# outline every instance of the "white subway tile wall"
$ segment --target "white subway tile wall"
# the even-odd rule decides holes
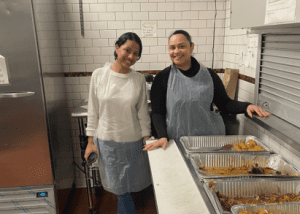
[[[136,32],[142,39],[144,47],[159,47],[160,52],[143,53],[141,60],[136,63],[136,67],[140,70],[149,70],[148,63],[154,61],[148,59],[154,57],[146,55],[166,55],[163,59],[168,58],[167,45],[167,39],[170,33],[176,29],[184,29],[190,32],[196,45],[200,47],[193,53],[197,54],[208,53],[207,57],[201,63],[211,67],[212,55],[212,35],[214,23],[215,9],[215,4],[210,0],[197,1],[187,0],[105,0],[90,0],[83,1],[84,37],[81,36],[80,27],[79,1],[64,0],[62,1],[57,1],[57,8],[61,39],[62,39],[61,45],[64,50],[63,61],[67,72],[89,72],[88,67],[94,67],[90,64],[104,65],[105,61],[98,58],[84,58],[81,56],[93,55],[97,56],[112,55],[114,47],[115,40],[123,33],[128,31]],[[215,44],[218,45],[217,52],[223,54],[223,48],[225,29],[226,0],[218,0],[217,4],[216,37]],[[142,24],[146,21],[154,22],[157,26],[157,37],[153,38],[142,38]],[[164,60],[155,66],[159,71],[170,64],[170,61]],[[214,57],[215,65],[222,66],[223,58],[222,54],[220,54]],[[161,44],[157,44],[158,40],[162,40]],[[209,48],[201,48],[201,46],[209,46]],[[77,56],[70,60],[69,56]],[[79,68],[77,64],[83,64]],[[111,61],[115,60],[112,56]],[[110,43],[107,39],[111,39]]]
[[[97,68],[101,67],[107,62],[114,62],[114,45],[117,38],[126,32],[135,32],[141,37],[143,46],[142,58],[132,67],[137,71],[148,70],[161,70],[170,65],[170,59],[168,53],[168,36],[176,29],[185,29],[191,34],[195,47],[193,55],[202,63],[208,67],[212,67],[212,50],[214,41],[214,68],[226,68],[239,69],[240,74],[255,78],[256,72],[256,49],[252,47],[252,53],[249,47],[249,29],[230,29],[230,0],[216,0],[217,12],[216,21],[214,21],[215,13],[215,0],[83,0],[84,38],[81,34],[79,0],[56,0],[57,12],[64,68],[64,72],[91,72]],[[238,115],[239,128],[236,132],[240,134],[253,135],[259,138],[272,147],[275,151],[292,157],[292,161],[300,163],[300,160],[288,151],[282,149],[278,139],[243,115]],[[81,101],[88,98],[88,89],[90,77],[66,77],[65,80],[68,103],[70,114]],[[243,80],[238,81],[237,99],[241,101],[254,102],[254,85]],[[81,166],[78,125],[76,119],[72,119],[74,143],[75,162]],[[155,23],[157,27],[157,35],[153,38],[142,37],[142,27],[144,22]],[[84,175],[81,171],[77,169],[77,178],[76,183],[78,187],[86,185]],[[215,33],[215,41],[212,40],[213,33]]]
[[[79,7],[79,1],[75,0],[57,0],[56,3],[60,34],[64,68],[64,72],[91,72],[97,68],[102,67],[105,63],[114,61],[113,53],[116,40],[119,36],[126,32],[135,32],[141,37],[143,46],[143,53],[141,59],[132,67],[136,70],[162,70],[171,63],[168,53],[168,36],[176,29],[182,29],[186,30],[190,33],[195,44],[194,56],[206,66],[211,67],[212,61],[212,46],[213,42],[211,38],[213,34],[215,7],[214,3],[210,0],[204,0],[200,1],[192,0],[83,0],[84,38],[81,34],[81,29]],[[90,77],[66,77],[65,80],[69,111],[72,112],[75,107],[79,105],[81,101],[88,98],[88,89]],[[222,68],[225,28],[226,0],[217,0],[217,15],[216,19],[214,68]],[[81,162],[78,134],[78,130],[77,120],[73,118],[72,122],[74,142],[74,148],[75,160],[79,166]],[[142,37],[142,26],[144,22],[151,22],[156,24],[157,28],[157,36],[153,38],[148,38]],[[84,175],[80,170],[77,170],[77,185],[81,186],[85,186]]]

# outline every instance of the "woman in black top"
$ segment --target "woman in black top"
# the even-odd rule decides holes
[[[233,114],[246,113],[251,117],[254,112],[260,117],[268,117],[270,114],[264,111],[259,107],[246,102],[241,102],[230,99],[227,94],[221,80],[217,74],[198,62],[195,58],[191,56],[194,46],[188,33],[182,30],[176,30],[169,38],[169,54],[173,64],[157,74],[152,85],[151,92],[152,120],[159,140],[145,146],[144,150],[151,150],[158,147],[166,148],[169,138],[178,141],[181,136],[187,136],[192,135],[196,136],[207,135],[220,135],[225,134],[225,127],[221,116],[213,112],[212,103],[216,105],[220,111]]]

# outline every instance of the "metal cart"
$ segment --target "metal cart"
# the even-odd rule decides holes
[[[95,156],[87,161],[85,160],[84,156],[88,141],[88,138],[85,133],[86,124],[87,116],[87,106],[88,102],[89,101],[85,100],[84,101],[80,103],[78,107],[75,108],[71,115],[73,118],[77,118],[78,122],[79,132],[79,136],[81,152],[82,165],[84,168],[86,183],[88,193],[89,205],[89,214],[94,214],[98,213],[94,210],[92,198],[92,193],[95,192],[97,197],[99,193],[97,188],[102,186],[101,183],[100,179],[99,170],[97,167],[93,167],[92,163],[96,160]],[[92,156],[91,154],[90,157]]]

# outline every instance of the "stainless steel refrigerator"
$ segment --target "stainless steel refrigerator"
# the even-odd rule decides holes
[[[72,142],[69,114],[64,89],[64,80],[59,43],[59,34],[55,10],[55,0],[38,1],[26,0],[0,0],[0,214],[5,213],[57,213],[57,194],[58,190],[70,189],[74,183],[74,172]],[[39,20],[48,6],[52,8],[47,16],[54,16],[45,20]]]

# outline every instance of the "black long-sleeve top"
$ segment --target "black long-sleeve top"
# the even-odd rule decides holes
[[[151,94],[152,120],[153,124],[157,133],[157,137],[161,138],[165,137],[168,138],[166,121],[166,107],[168,79],[171,71],[171,65],[162,71],[157,74],[153,82],[151,89]],[[227,94],[224,86],[222,81],[216,73],[212,69],[208,68],[208,70],[212,78],[214,87],[214,93],[213,102],[221,112],[226,113],[230,113],[235,114],[246,113],[247,106],[251,104],[247,102],[242,102],[230,99]],[[187,77],[192,77],[196,75],[199,71],[200,65],[196,59],[192,57],[191,61],[192,65],[190,69],[186,71],[179,69],[181,73]],[[211,106],[211,110],[213,110],[212,105]]]

